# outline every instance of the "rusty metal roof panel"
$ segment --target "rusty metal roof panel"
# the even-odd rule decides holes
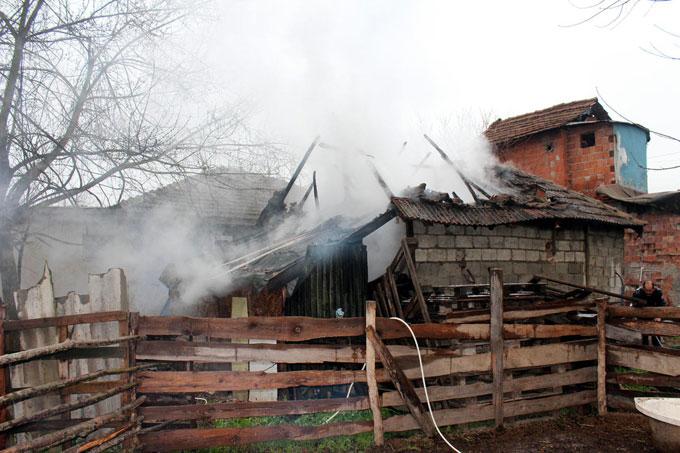
[[[499,181],[506,186],[508,195],[494,198],[476,205],[460,204],[449,202],[437,202],[422,198],[393,197],[392,202],[401,218],[411,220],[418,220],[449,225],[490,226],[544,220],[572,220],[634,228],[638,228],[645,224],[629,214],[580,193],[570,190],[538,177],[524,173],[509,166],[497,165],[494,169]]]

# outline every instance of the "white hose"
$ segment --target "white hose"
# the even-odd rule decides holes
[[[416,336],[415,335],[409,324],[400,318],[396,317],[391,317],[390,319],[399,321],[408,329],[412,337],[415,344],[418,356],[423,386],[427,404],[431,419],[434,425],[434,426],[442,440],[456,453],[461,453],[460,450],[456,449],[447,439],[440,430],[435,419],[431,405],[427,389],[424,370],[421,353]]]
[[[424,370],[421,353],[417,339],[409,324],[400,318],[396,317],[391,317],[390,319],[396,320],[402,323],[409,331],[415,344],[418,357],[424,391],[430,416],[434,426],[442,440],[456,453],[461,453],[461,451],[455,448],[442,433],[438,426],[433,413],[427,389]],[[341,412],[338,410],[322,423],[327,424]],[[355,382],[352,382],[349,387],[346,397],[349,398],[351,392]],[[363,364],[362,370],[364,370],[367,364]]]

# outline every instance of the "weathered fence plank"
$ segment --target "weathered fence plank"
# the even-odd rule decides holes
[[[291,440],[310,440],[342,435],[350,435],[373,431],[372,422],[339,423],[316,426],[305,426],[285,425],[245,428],[178,429],[140,435],[145,451],[167,451],[185,449],[207,448],[220,446],[245,445],[257,442],[286,439]],[[508,417],[553,411],[563,408],[588,404],[596,401],[596,391],[584,391],[575,393],[550,397],[506,403],[505,413]],[[471,406],[466,408],[435,411],[434,415],[439,426],[444,426],[489,420],[494,418],[493,404]],[[409,431],[419,428],[418,424],[411,415],[389,417],[385,422],[385,430],[389,432]]]
[[[304,341],[323,338],[352,337],[360,337],[364,335],[365,318],[328,319],[301,317],[254,317],[233,319],[143,316],[140,319],[140,335],[187,335],[196,336],[205,335],[211,338],[228,339],[234,338],[267,339],[282,341]],[[411,325],[418,339],[455,339],[488,340],[490,336],[489,324],[447,324],[428,323]],[[597,336],[596,327],[565,324],[561,325],[526,324],[506,324],[503,326],[505,338],[555,338],[563,336]],[[410,338],[410,331],[397,321],[384,318],[377,318],[377,333],[384,339]]]
[[[208,404],[160,406],[149,406],[140,408],[140,413],[149,422],[207,420],[262,416],[295,415],[324,412],[370,409],[368,397],[351,397],[309,400],[244,403],[240,402]],[[587,367],[562,372],[515,378],[504,384],[506,392],[530,391],[550,388],[558,386],[582,384],[597,381],[597,367]],[[449,386],[428,386],[428,394],[432,402],[488,395],[493,393],[493,383],[480,382],[472,384]],[[402,406],[404,402],[397,391],[382,393],[382,407]],[[415,388],[418,398],[425,399],[424,389]]]
[[[636,347],[613,345],[607,345],[607,364],[621,366],[638,369],[671,376],[680,376],[680,352],[669,350],[656,350],[652,348]]]
[[[264,373],[203,371],[159,371],[142,371],[137,374],[140,384],[138,391],[142,393],[159,393],[229,391],[256,388],[289,388],[299,386],[316,386],[348,384],[352,382],[366,382],[365,373],[357,371],[302,371],[286,372],[269,375]],[[528,368],[574,362],[597,360],[597,344],[591,341],[585,342],[560,343],[520,348],[506,349],[504,356],[505,369]],[[470,356],[435,358],[425,361],[424,367],[427,378],[458,373],[481,372],[491,372],[490,352]],[[420,368],[416,366],[403,371],[410,380],[420,378]],[[384,370],[377,370],[376,376],[380,383],[389,380]]]
[[[366,348],[366,356],[365,360],[366,368],[366,377],[367,381],[370,407],[372,414],[373,424],[374,442],[376,446],[382,446],[384,442],[383,423],[382,419],[380,398],[376,376],[376,353],[375,348],[367,336],[365,350]],[[366,306],[366,329],[374,329],[376,324],[376,319],[377,305],[375,301],[367,301]]]

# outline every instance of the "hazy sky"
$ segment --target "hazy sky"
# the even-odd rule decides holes
[[[680,136],[680,63],[645,53],[653,45],[680,56],[680,39],[664,33],[660,28],[680,33],[680,1],[656,2],[641,0],[627,18],[614,26],[605,27],[616,11],[579,26],[571,26],[597,11],[577,7],[595,4],[596,0],[454,1],[369,1],[232,0],[218,2],[187,38],[196,48],[186,45],[205,62],[201,68],[215,81],[222,94],[246,101],[253,122],[270,134],[302,150],[316,134],[365,149],[394,148],[409,139],[409,152],[417,153],[426,146],[418,141],[423,131],[436,134],[447,119],[469,115],[476,123],[480,117],[503,118],[563,102],[595,96],[597,86],[604,99],[627,117],[649,128]],[[680,144],[653,136],[649,146],[649,167],[680,165]],[[680,189],[680,171],[649,172],[650,191]]]

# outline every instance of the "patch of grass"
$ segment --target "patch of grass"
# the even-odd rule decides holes
[[[341,452],[354,451],[364,451],[373,446],[373,432],[367,432],[351,436],[340,436],[308,441],[293,441],[285,440],[264,442],[240,447],[222,447],[199,450],[208,453],[273,452],[271,451],[286,453],[305,451]],[[243,428],[259,426],[273,426],[286,424],[300,426],[321,426],[334,413],[316,413],[297,416],[253,417],[215,421],[212,426],[220,428]],[[338,413],[329,424],[372,420],[371,410],[362,411],[346,411]],[[382,412],[384,419],[394,414],[394,410],[383,407]],[[389,432],[384,437],[389,438]]]
[[[620,387],[624,390],[643,392],[655,392],[659,390],[656,387],[639,384],[621,384]],[[614,368],[617,373],[619,373],[647,374],[648,372],[644,370],[632,368],[618,366]]]

